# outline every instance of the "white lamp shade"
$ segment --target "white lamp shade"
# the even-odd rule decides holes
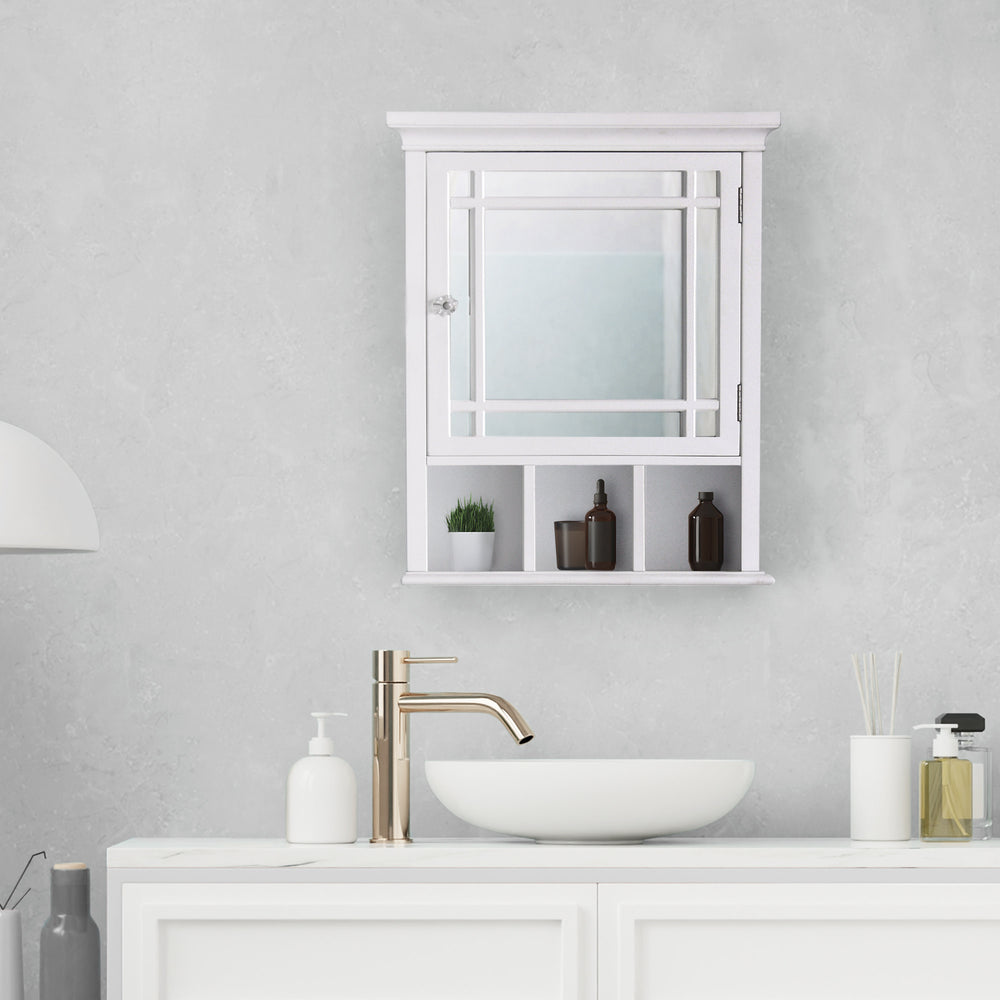
[[[99,545],[97,521],[91,502],[80,480],[69,466],[51,447],[32,435],[12,425],[0,421],[0,551],[17,552],[74,551],[95,551]]]

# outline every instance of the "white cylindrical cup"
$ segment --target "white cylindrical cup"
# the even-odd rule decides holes
[[[850,736],[851,839],[858,841],[906,841],[910,839],[911,827],[911,737],[907,735],[889,735],[861,736]]]
[[[20,912],[16,910],[0,910],[0,1000],[24,1000],[23,985],[22,947]]]

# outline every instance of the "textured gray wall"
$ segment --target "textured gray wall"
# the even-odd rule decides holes
[[[0,417],[46,438],[80,474],[96,505],[103,535],[99,554],[0,559],[0,874],[13,880],[30,851],[92,862],[100,885],[105,847],[131,835],[282,835],[285,771],[306,746],[312,708],[348,710],[339,744],[360,775],[362,830],[367,833],[369,659],[374,646],[459,655],[460,665],[424,671],[427,686],[492,690],[510,697],[536,729],[535,755],[751,755],[760,765],[752,794],[719,829],[732,836],[847,834],[847,736],[860,726],[848,652],[905,650],[902,724],[924,721],[946,707],[1000,711],[997,497],[1000,140],[994,126],[1000,68],[1000,19],[995,2],[940,3],[688,0],[455,2],[8,0],[0,5],[0,316]],[[772,589],[403,589],[402,155],[385,110],[780,110],[784,121],[765,154],[764,363],[762,565],[778,579]],[[414,758],[523,753],[487,718],[421,717],[414,724]],[[417,769],[413,827],[417,837],[467,835],[431,798]],[[39,869],[24,908],[30,985],[47,880]]]

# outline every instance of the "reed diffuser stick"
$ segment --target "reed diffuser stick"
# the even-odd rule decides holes
[[[874,680],[872,674],[872,666],[870,654],[862,653],[862,660],[866,682],[866,694],[868,706],[868,712],[870,723],[870,731],[872,735],[877,735],[875,714]]]
[[[894,735],[896,711],[901,667],[902,653],[897,650],[895,658],[893,681],[893,693],[891,709],[890,731],[890,735]]]
[[[874,690],[874,704],[876,716],[876,722],[875,731],[876,735],[884,735],[882,711],[877,666],[874,652],[870,652],[871,668]]]
[[[851,654],[851,658],[852,662],[865,723],[866,735],[872,735],[871,730],[867,703],[862,682],[861,672],[856,654]]]
[[[865,724],[866,735],[886,735],[885,730],[878,669],[875,653],[871,651],[861,654],[851,654],[851,660]],[[895,735],[895,722],[897,710],[902,656],[902,652],[896,651],[893,671],[890,716],[889,735]]]

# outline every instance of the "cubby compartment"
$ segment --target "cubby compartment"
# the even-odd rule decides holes
[[[709,491],[714,493],[714,503],[724,516],[723,548],[724,552],[723,572],[740,572],[742,565],[741,527],[742,520],[741,471],[738,466],[671,466],[646,466],[645,471],[645,569],[649,572],[663,572],[690,571],[688,559],[688,515],[698,505],[698,492]]]
[[[557,572],[554,537],[554,522],[558,520],[582,520],[593,506],[597,479],[604,479],[609,507],[616,515],[617,541],[617,564],[615,573],[634,569],[633,520],[633,466],[621,465],[565,466],[547,465],[535,468],[535,568],[541,572]],[[582,571],[563,571],[562,575],[573,576]]]
[[[522,466],[448,465],[428,467],[427,494],[427,519],[428,570],[434,572],[451,571],[451,551],[445,519],[460,498],[483,499],[494,504],[496,533],[493,571],[519,571],[523,569],[523,470]]]
[[[656,463],[648,459],[642,463],[565,464],[557,461],[540,464],[435,464],[426,466],[426,520],[420,527],[427,554],[426,569],[409,572],[403,580],[408,583],[483,585],[606,585],[721,585],[773,583],[773,578],[758,569],[746,551],[743,535],[747,521],[745,471],[738,462]],[[616,513],[617,565],[613,572],[559,571],[555,563],[554,521],[583,519],[593,503],[597,480],[604,479],[609,508]],[[483,572],[452,572],[446,516],[460,498],[492,500],[496,518],[496,540],[493,570]],[[687,519],[702,491],[713,491],[715,504],[725,516],[724,563],[722,571],[695,573],[688,568]],[[755,511],[748,516],[753,525]]]

